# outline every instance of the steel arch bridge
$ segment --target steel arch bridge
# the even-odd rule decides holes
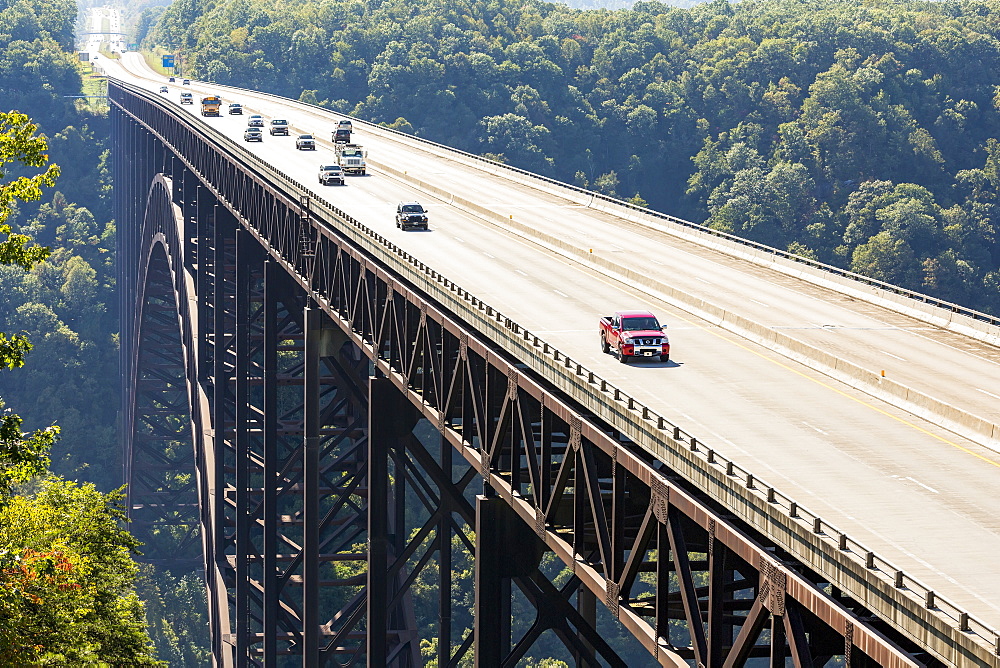
[[[515,666],[543,636],[555,637],[578,666],[653,665],[724,667],[747,665],[941,666],[942,661],[857,602],[844,586],[803,563],[640,446],[615,414],[633,413],[672,447],[697,452],[698,442],[663,423],[549,345],[280,172],[144,91],[114,80],[110,85],[117,203],[125,464],[131,522],[151,562],[204,569],[214,665],[415,666],[433,658],[438,665]],[[590,388],[584,400],[573,387]]]

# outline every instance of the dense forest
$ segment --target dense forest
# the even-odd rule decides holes
[[[118,385],[118,322],[106,103],[69,96],[101,94],[102,87],[74,50],[77,8],[73,0],[0,0],[0,195],[0,426],[0,619],[0,665],[155,665],[150,637],[155,638],[155,655],[175,665],[205,664],[204,590],[198,577],[178,577],[144,568],[141,578],[134,558],[143,548],[124,530],[120,448],[117,433]],[[46,172],[44,159],[59,177],[36,192],[21,189],[22,197],[13,197],[20,179]],[[24,161],[17,142],[26,141],[34,124],[43,147],[35,151],[38,161]],[[11,263],[16,247],[39,248],[51,249],[33,254],[31,261]],[[26,120],[6,111],[18,110],[31,118]]]
[[[732,233],[978,309],[1000,314],[1000,248],[996,239],[1000,103],[995,73],[1000,67],[1000,3],[987,1],[869,3],[855,0],[752,0],[732,4],[718,0],[685,10],[646,0],[623,10],[579,10],[535,0],[370,1],[350,0],[177,0],[140,36],[146,45],[183,53],[194,77],[278,93],[323,105],[610,194]]]

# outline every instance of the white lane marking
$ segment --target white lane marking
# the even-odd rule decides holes
[[[886,351],[880,350],[881,353],[894,358],[898,360],[906,362],[907,360],[899,356]]]
[[[803,424],[817,432],[824,435],[828,435],[828,433],[823,430],[816,427],[808,423],[809,422],[802,421],[802,425]]]
[[[752,298],[748,300],[757,304],[765,307],[770,308],[769,304],[762,302]]]
[[[665,266],[665,264],[664,263],[654,259],[650,261],[652,262],[652,263],[659,266]]]
[[[613,244],[610,244],[613,250],[614,249],[615,251],[619,251],[619,252],[624,250],[625,249],[621,247]]]
[[[525,272],[519,269],[515,269],[514,271],[519,274],[523,276],[527,276],[529,275]]]
[[[461,243],[465,243],[463,239],[457,236],[453,236],[454,239]]]
[[[484,251],[483,254],[487,257],[492,259],[496,259],[497,258],[493,255],[489,253]]]
[[[569,298],[570,297],[566,294],[558,290],[553,290],[554,293],[561,296],[565,298]]]
[[[904,479],[908,480],[936,494],[940,494],[937,490],[911,477],[907,476]]]
[[[980,388],[976,388],[977,390],[978,391],[992,397],[997,399],[1000,400],[1000,396],[996,394],[987,391]]]
[[[697,276],[694,278],[699,281],[709,285],[713,285],[713,283],[712,282]]]

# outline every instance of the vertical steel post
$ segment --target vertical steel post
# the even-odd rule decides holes
[[[277,572],[277,523],[280,515],[277,507],[278,467],[277,443],[278,419],[277,397],[278,375],[277,371],[278,321],[278,288],[280,267],[272,260],[264,261],[264,298],[263,383],[263,450],[264,454],[263,497],[263,535],[262,542],[263,558],[263,662],[265,666],[276,666],[278,653],[277,624],[279,609],[279,592]]]
[[[225,231],[215,218],[215,207],[206,188],[199,188],[197,204],[199,230],[203,224],[213,235],[214,250],[212,268],[214,275],[214,283],[212,291],[212,305],[214,312],[212,328],[213,352],[213,364],[212,377],[213,386],[211,438],[205,441],[206,451],[202,455],[203,470],[213,478],[214,497],[210,502],[214,505],[213,524],[209,529],[212,535],[205,540],[206,550],[206,562],[209,566],[206,576],[212,604],[217,606],[228,597],[218,589],[224,585],[215,573],[223,566],[218,562],[225,558],[224,549],[226,542],[225,464],[226,460],[225,443],[228,436],[226,426],[226,405],[228,397],[229,374],[226,364],[226,340],[225,254],[226,240]],[[231,632],[231,628],[220,628],[222,616],[217,608],[213,615],[213,644],[214,656],[219,657],[225,655],[224,640]],[[209,472],[205,459],[208,455],[214,464]],[[199,301],[205,303],[207,295],[198,294]],[[209,256],[206,249],[205,255],[199,254],[199,259]],[[208,337],[203,337],[200,342],[205,345]]]
[[[249,612],[249,510],[249,387],[250,291],[251,272],[250,255],[250,235],[245,231],[236,229],[235,312],[235,395],[234,399],[235,429],[236,504],[235,523],[235,562],[236,581],[235,642],[237,663],[248,662]]]
[[[303,538],[302,563],[303,585],[302,604],[302,632],[303,636],[302,661],[303,668],[319,668],[319,590],[320,586],[319,563],[319,528],[321,520],[319,513],[319,451],[320,429],[319,399],[320,383],[320,355],[322,343],[321,310],[308,305],[304,311],[305,335],[303,417]]]
[[[387,661],[388,589],[388,514],[389,478],[388,467],[390,442],[393,436],[391,407],[396,390],[389,379],[375,377],[370,379],[369,390],[368,518],[369,556],[367,580],[368,606],[367,635],[367,660],[369,666],[385,666]]]
[[[438,666],[449,666],[451,661],[452,613],[451,607],[452,569],[451,518],[448,514],[442,514],[437,527],[439,551],[440,590],[439,595],[439,621]],[[441,468],[449,483],[453,480],[453,471],[452,448],[444,439],[442,435],[438,433],[438,444],[441,455]],[[442,497],[446,494],[442,489]]]
[[[475,607],[475,667],[480,668],[492,668],[500,665],[510,646],[509,625],[509,589],[503,584],[504,539],[506,534],[501,525],[507,508],[503,499],[478,495],[476,499]]]

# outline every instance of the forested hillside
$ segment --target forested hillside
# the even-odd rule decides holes
[[[1000,5],[996,2],[895,2],[756,0],[732,4],[719,0],[683,10],[655,2],[636,2],[630,10],[577,10],[536,0],[388,0],[368,2],[357,0],[175,0],[146,37],[146,43],[184,52],[195,77],[270,91],[311,101],[627,199],[638,196],[657,209],[979,309],[1000,313],[1000,251],[996,236],[1000,115],[996,73],[1000,68]]]
[[[23,356],[24,367],[11,369],[0,339],[0,492],[0,665],[153,665],[149,634],[155,637],[158,657],[177,665],[204,665],[206,658],[204,589],[196,575],[175,578],[171,573],[147,571],[139,589],[148,613],[136,597],[136,567],[131,552],[141,549],[123,528],[122,495],[111,491],[123,483],[117,419],[119,402],[118,323],[106,104],[69,97],[102,92],[74,52],[75,3],[71,0],[0,0],[0,115],[14,109],[29,115],[47,144],[47,155],[62,171],[54,187],[43,188],[40,200],[15,201],[8,217],[0,206],[0,224],[11,227],[11,238],[0,228],[0,244],[22,235],[52,250],[45,261],[11,266],[6,246],[0,253],[0,333],[24,337],[34,347]],[[13,129],[5,115],[0,126],[0,192],[18,177],[39,172],[17,160]],[[49,446],[30,448],[37,455],[26,486],[10,488],[12,483],[25,483],[24,466],[14,466],[31,440],[21,437],[22,431],[50,434],[53,423],[60,432],[51,449],[51,470],[67,479],[63,481],[44,472]]]

